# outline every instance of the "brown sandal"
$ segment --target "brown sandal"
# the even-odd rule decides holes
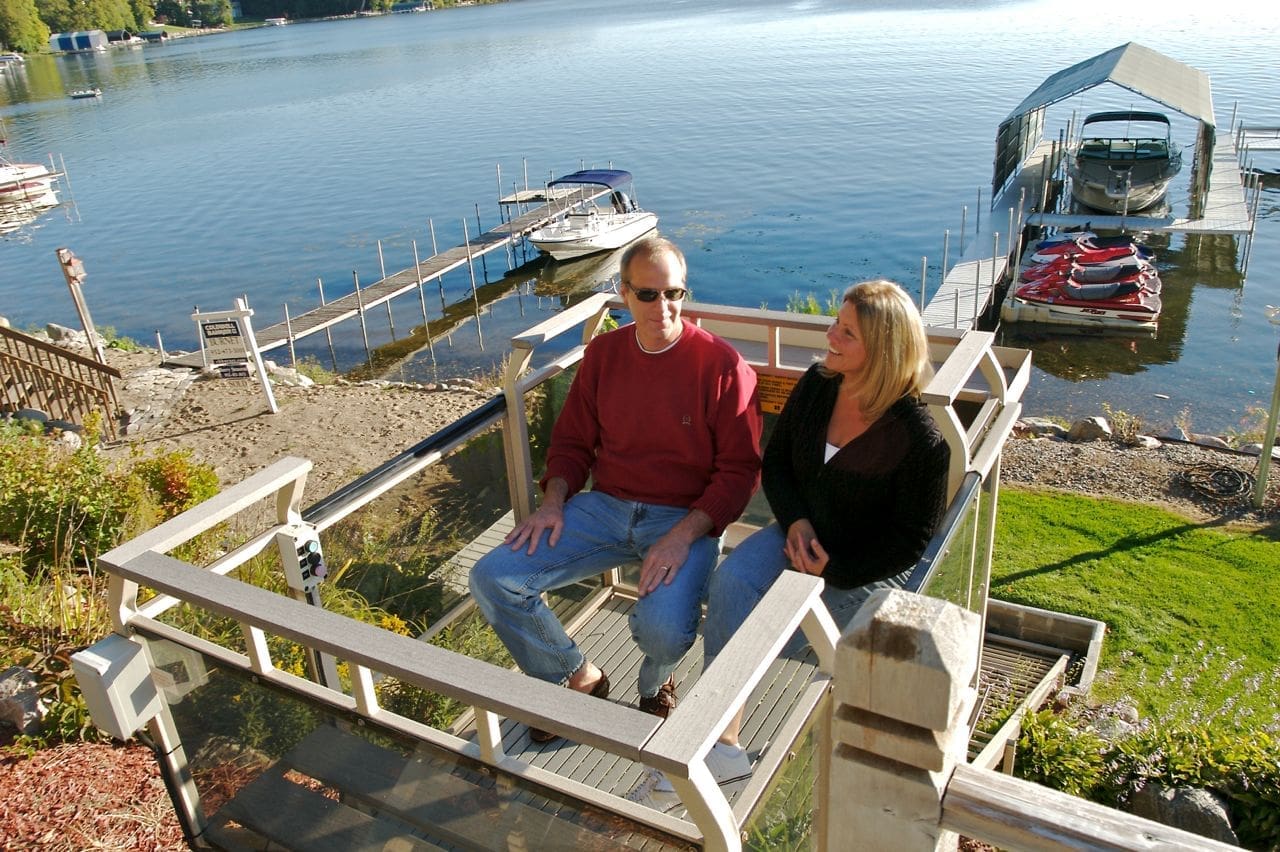
[[[529,726],[529,735],[532,742],[540,744],[544,744],[560,738],[560,734]],[[610,682],[607,675],[601,670],[601,677],[588,694],[594,698],[607,699],[610,688]]]

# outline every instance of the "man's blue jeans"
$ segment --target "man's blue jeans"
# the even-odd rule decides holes
[[[774,523],[755,532],[734,549],[714,571],[709,584],[706,622],[704,626],[704,670],[719,653],[780,575],[789,568],[789,561],[783,550],[786,538],[778,524]],[[880,581],[848,589],[824,585],[821,598],[842,632],[872,592],[880,588],[902,588],[912,569]],[[783,651],[783,656],[794,656],[804,648],[803,635],[798,631]]]
[[[584,655],[540,596],[542,592],[565,587],[622,564],[642,559],[649,547],[689,513],[687,509],[621,500],[599,492],[579,492],[565,504],[563,533],[555,547],[549,547],[545,535],[532,557],[527,544],[515,551],[505,544],[493,549],[472,567],[469,586],[477,604],[525,674],[562,685],[584,664]],[[719,539],[705,536],[694,543],[673,581],[638,599],[628,619],[632,635],[645,657],[640,667],[638,687],[641,697],[654,696],[695,640],[707,581],[719,553]]]

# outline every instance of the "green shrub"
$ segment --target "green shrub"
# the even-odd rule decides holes
[[[1103,787],[1106,743],[1092,730],[1079,728],[1063,717],[1055,714],[1049,709],[1025,715],[1019,740],[1017,766],[1020,777],[1075,796],[1093,799]]]
[[[841,293],[835,290],[830,290],[825,304],[821,303],[814,294],[802,294],[797,291],[788,297],[785,310],[789,312],[807,315],[834,316],[839,312]]]
[[[105,635],[112,628],[105,601],[106,585],[97,573],[96,560],[101,553],[217,493],[217,482],[211,467],[193,462],[184,450],[134,458],[131,465],[112,465],[98,452],[91,423],[85,427],[86,442],[74,451],[23,425],[0,424],[0,571],[0,650],[7,665],[22,665],[33,672],[47,709],[42,730],[15,743],[22,748],[36,748],[64,741],[97,738],[70,669],[70,655]]]
[[[1217,792],[1228,801],[1232,825],[1244,848],[1263,850],[1280,849],[1280,739],[1267,730],[1246,730],[1204,725],[1168,728],[1148,723],[1110,743],[1100,737],[1083,718],[1071,713],[1060,715],[1046,710],[1026,716],[1018,746],[1017,775],[1028,780],[1111,807],[1125,807],[1134,792],[1153,781],[1167,788],[1205,788]]]
[[[318,385],[330,385],[336,382],[338,375],[320,364],[317,358],[313,355],[307,355],[296,362],[296,369],[299,374],[308,378]]]

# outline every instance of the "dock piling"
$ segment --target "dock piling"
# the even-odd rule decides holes
[[[297,361],[291,320],[287,301],[283,305],[284,318],[291,368],[296,371],[297,367]]]
[[[418,250],[416,240],[412,240],[412,245],[417,283],[424,328],[434,373],[437,367],[432,337],[431,336],[422,277]]]
[[[330,326],[326,325],[325,332],[331,357],[332,366],[335,373],[339,373],[339,370]],[[317,276],[317,283],[319,292],[320,302],[322,307],[327,304],[323,288],[323,283],[321,278]]]
[[[471,279],[471,287],[478,340],[481,350],[485,350],[482,332],[480,325],[480,314],[477,288],[467,223],[464,218],[462,222],[464,234],[464,244],[467,256],[467,264]]]
[[[380,280],[384,280],[387,278],[384,258],[381,240],[377,240],[377,247],[380,269]],[[392,340],[397,340],[390,298],[385,303]]]
[[[479,236],[483,234],[484,230],[481,224],[480,213],[478,203],[476,203],[474,207],[477,224],[477,235]],[[485,256],[481,254],[482,273],[484,281],[488,284],[487,267],[487,262]]]
[[[363,341],[366,352],[368,365],[372,369],[372,355],[369,343],[364,309],[357,270],[353,270],[353,279],[357,301],[357,315],[360,323]]]

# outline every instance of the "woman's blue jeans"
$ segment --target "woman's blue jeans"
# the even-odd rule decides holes
[[[709,584],[706,622],[704,626],[704,670],[719,653],[780,575],[789,568],[789,561],[784,552],[785,534],[775,522],[755,532],[736,547],[714,571]],[[910,574],[909,570],[881,581],[847,589],[824,585],[821,598],[842,632],[872,592],[880,588],[902,588]],[[803,635],[798,631],[783,651],[783,656],[793,656],[804,647]]]
[[[531,557],[526,544],[514,552],[508,545],[499,545],[479,560],[470,571],[470,590],[480,609],[526,675],[564,685],[586,658],[541,597],[541,593],[571,585],[619,565],[642,559],[650,546],[688,514],[688,509],[621,500],[599,492],[579,492],[565,504],[563,532],[555,547],[549,546],[545,536]],[[707,581],[719,553],[719,539],[705,536],[694,543],[673,581],[638,599],[628,617],[632,635],[645,657],[639,670],[638,685],[640,696],[654,696],[695,640]]]

